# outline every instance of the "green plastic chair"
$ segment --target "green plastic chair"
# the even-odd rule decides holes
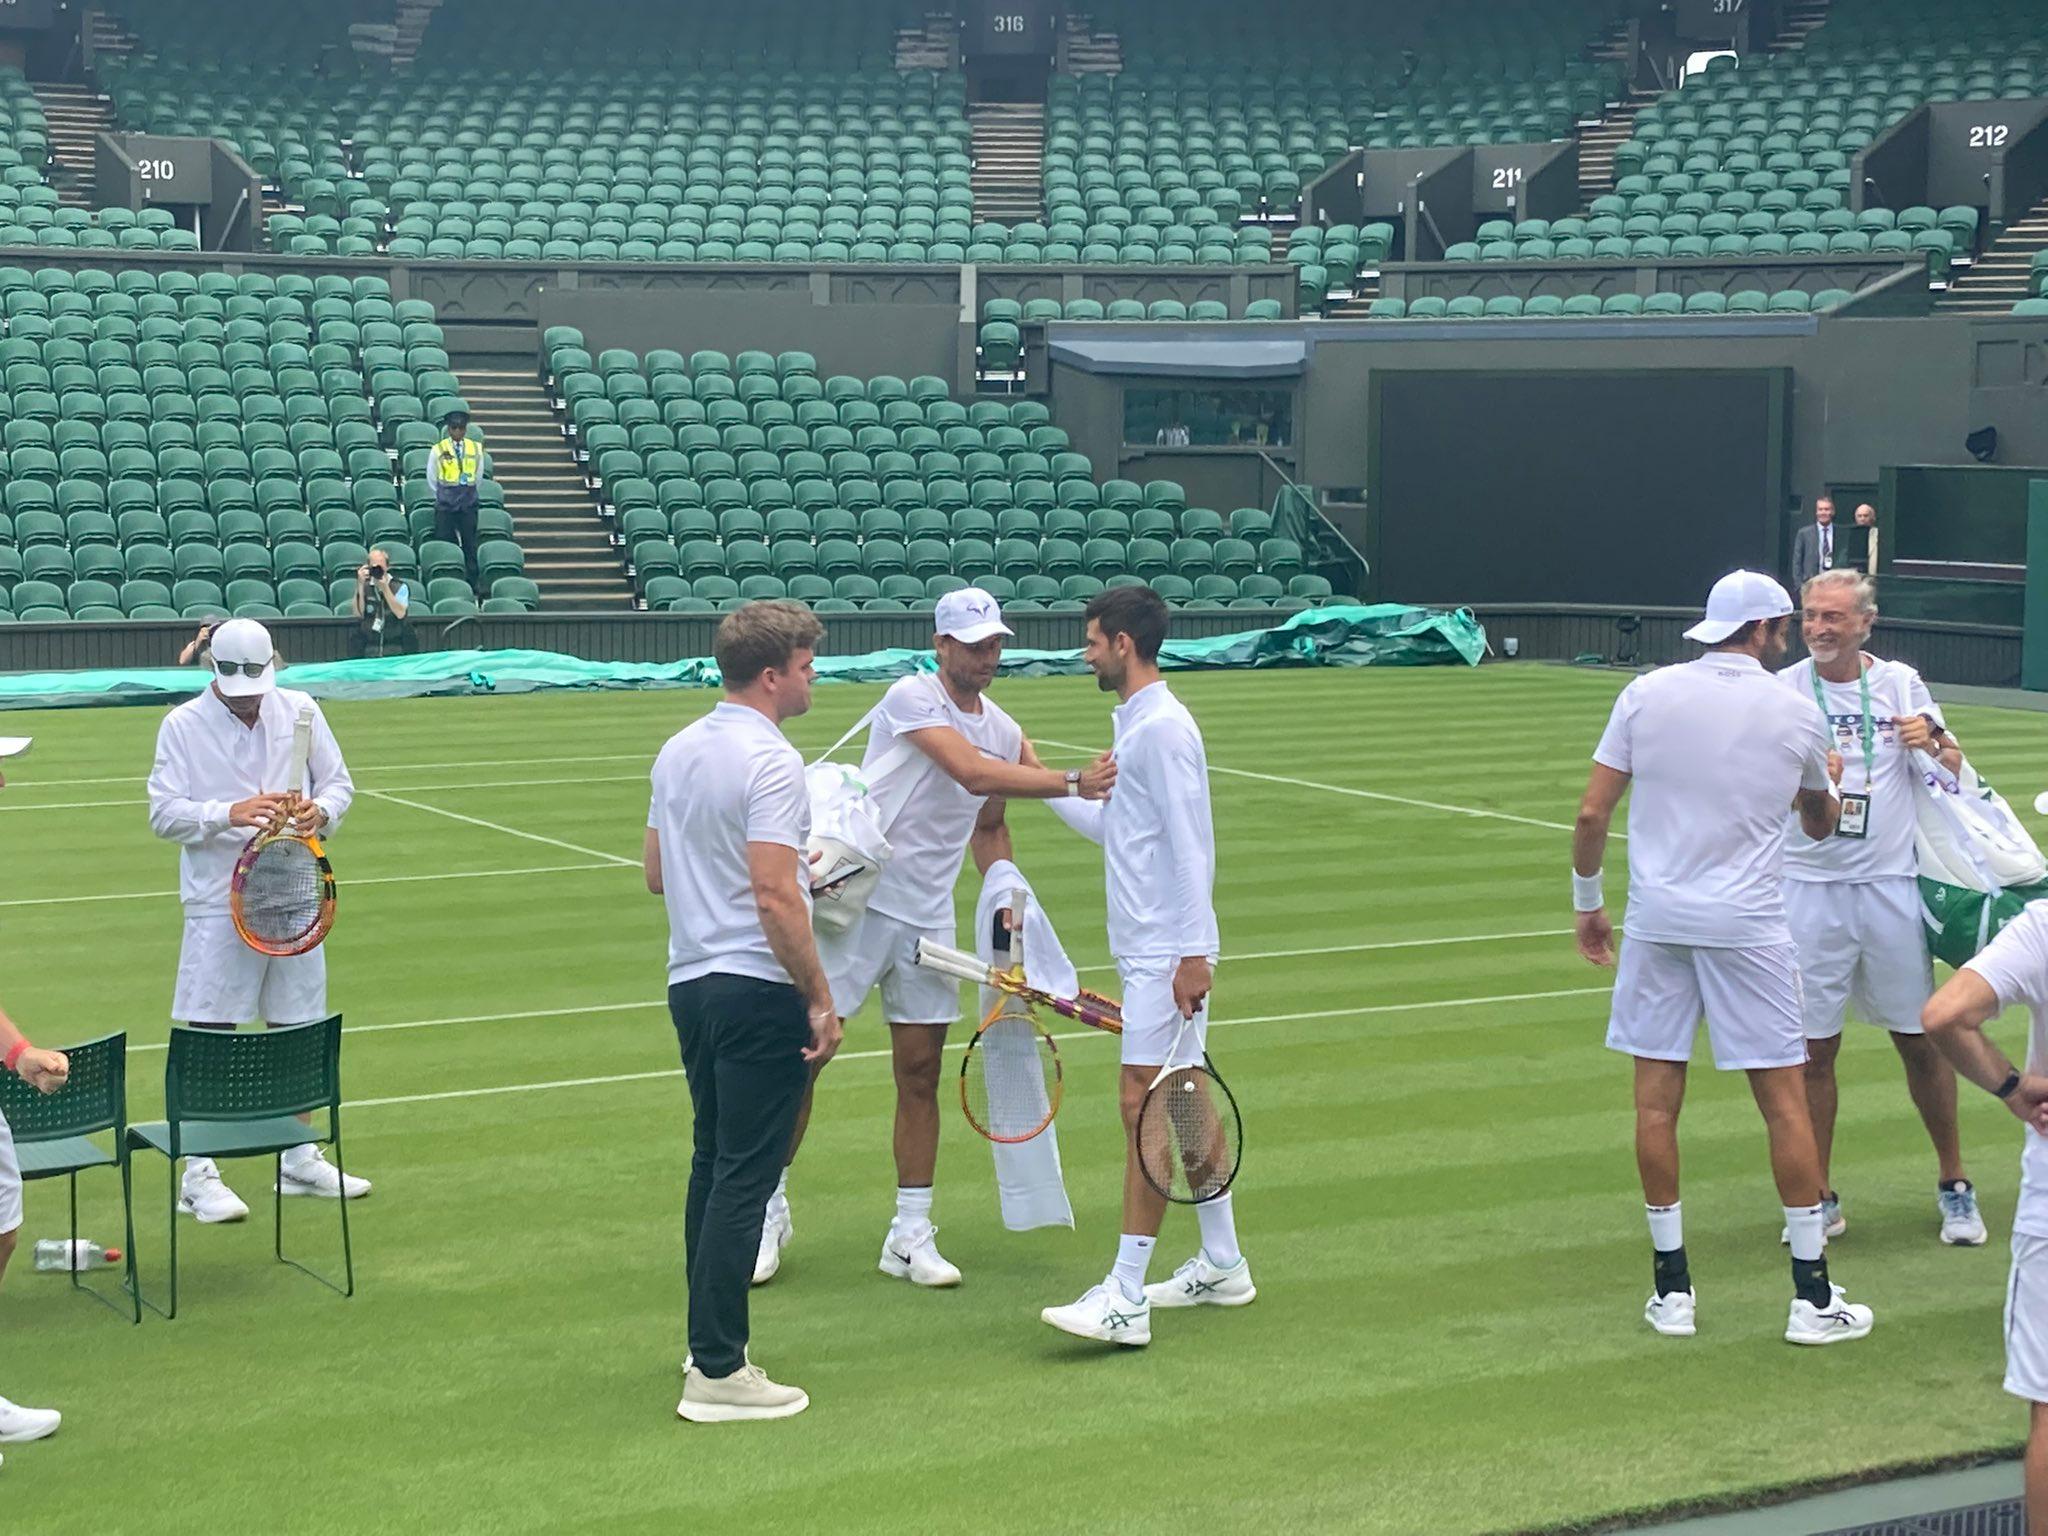
[[[120,1172],[126,1232],[124,1289],[130,1299],[125,1306],[84,1281],[75,1269],[70,1276],[72,1287],[113,1310],[130,1313],[135,1324],[141,1322],[141,1302],[136,1278],[131,1166],[126,1135],[125,1033],[116,1033],[64,1049],[71,1068],[64,1088],[45,1096],[11,1074],[0,1074],[0,1111],[12,1133],[24,1181],[64,1176],[69,1183],[70,1239],[78,1241],[77,1174],[88,1169],[113,1166]],[[112,1149],[104,1148],[93,1138],[111,1131]]]
[[[268,1156],[273,1161],[274,1250],[276,1258],[346,1297],[354,1294],[348,1199],[338,1199],[344,1262],[342,1285],[284,1254],[281,1196],[275,1193],[283,1151],[310,1141],[332,1147],[334,1167],[345,1172],[339,1115],[341,1015],[321,1021],[260,1031],[214,1030],[177,1026],[171,1031],[165,1078],[165,1120],[128,1126],[127,1147],[157,1151],[168,1159],[169,1306],[161,1309],[144,1296],[137,1276],[137,1299],[168,1320],[178,1311],[178,1159],[189,1156],[229,1159]],[[326,1109],[326,1134],[298,1117]]]

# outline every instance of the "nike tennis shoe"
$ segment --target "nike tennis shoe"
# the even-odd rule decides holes
[[[1987,1230],[1979,1209],[1974,1186],[1962,1179],[1951,1187],[1945,1186],[1938,1190],[1938,1207],[1942,1220],[1939,1239],[1945,1244],[1959,1246],[1982,1246],[1987,1240]]]
[[[1693,1337],[1696,1332],[1696,1297],[1692,1290],[1653,1294],[1644,1307],[1645,1321],[1659,1334],[1672,1337]]]
[[[936,1227],[926,1220],[908,1228],[894,1221],[885,1239],[878,1265],[881,1272],[892,1277],[906,1279],[919,1286],[941,1288],[957,1286],[962,1280],[961,1271],[939,1253],[935,1245]]]
[[[305,1144],[286,1153],[282,1160],[276,1190],[282,1196],[305,1196],[356,1199],[369,1195],[372,1187],[370,1181],[353,1175],[346,1175],[327,1162],[317,1146]]]
[[[58,1411],[23,1407],[0,1397],[0,1443],[23,1443],[43,1439],[55,1433],[61,1424],[61,1415]]]
[[[1125,1346],[1145,1346],[1150,1342],[1150,1305],[1143,1298],[1134,1303],[1127,1300],[1116,1286],[1105,1283],[1094,1286],[1076,1301],[1068,1305],[1042,1309],[1041,1320],[1073,1336]]]
[[[771,1198],[765,1214],[763,1229],[751,1281],[752,1285],[761,1285],[772,1279],[779,1269],[782,1251],[793,1235],[793,1225],[787,1198],[779,1195]]]
[[[1205,1251],[1199,1251],[1166,1280],[1146,1287],[1144,1294],[1149,1307],[1166,1309],[1209,1305],[1235,1307],[1249,1304],[1257,1295],[1246,1258],[1241,1255],[1235,1266],[1224,1268],[1212,1263]]]
[[[230,1223],[245,1220],[249,1213],[248,1207],[222,1180],[215,1162],[209,1158],[189,1158],[182,1176],[178,1208],[204,1224]]]
[[[809,1405],[808,1395],[801,1389],[772,1381],[760,1368],[748,1362],[727,1377],[709,1378],[692,1365],[687,1372],[683,1393],[677,1409],[678,1416],[695,1424],[788,1418],[804,1411]]]
[[[1803,1345],[1825,1345],[1862,1338],[1870,1332],[1875,1319],[1871,1307],[1847,1302],[1842,1286],[1831,1286],[1831,1301],[1826,1307],[1817,1307],[1797,1297],[1792,1300],[1785,1337],[1788,1342]]]
[[[1830,1240],[1842,1236],[1846,1230],[1846,1221],[1842,1213],[1842,1202],[1838,1193],[1831,1192],[1824,1195],[1821,1203],[1824,1221],[1824,1238]],[[1781,1229],[1781,1245],[1789,1246],[1789,1226]]]

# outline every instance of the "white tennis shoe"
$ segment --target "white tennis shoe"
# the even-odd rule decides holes
[[[1144,1346],[1150,1343],[1150,1305],[1144,1298],[1135,1303],[1127,1301],[1117,1287],[1105,1283],[1096,1285],[1071,1304],[1042,1309],[1041,1320],[1073,1336],[1125,1346]]]
[[[782,1251],[793,1235],[793,1224],[787,1198],[779,1195],[771,1198],[766,1211],[762,1233],[751,1281],[752,1285],[761,1285],[772,1279],[779,1269]]]
[[[307,1144],[285,1153],[276,1187],[279,1195],[358,1199],[368,1195],[372,1187],[370,1181],[353,1175],[346,1175],[327,1162],[317,1147]]]
[[[1234,1307],[1249,1304],[1257,1295],[1246,1258],[1241,1254],[1235,1266],[1226,1268],[1215,1265],[1203,1250],[1181,1265],[1169,1279],[1146,1287],[1144,1293],[1148,1306],[1166,1309],[1210,1305]]]
[[[1834,1285],[1829,1306],[1817,1307],[1795,1296],[1791,1304],[1785,1336],[1788,1342],[1803,1345],[1825,1345],[1862,1338],[1870,1332],[1874,1322],[1874,1313],[1870,1307],[1847,1302],[1842,1286]]]
[[[1945,1244],[1959,1246],[1982,1246],[1987,1240],[1987,1230],[1980,1211],[1974,1186],[1962,1180],[1956,1189],[1941,1188],[1938,1192],[1938,1206],[1942,1219],[1939,1239]]]
[[[210,1158],[188,1158],[182,1178],[178,1208],[204,1224],[230,1223],[245,1220],[249,1213],[248,1207],[222,1180],[215,1162]]]
[[[1646,1322],[1661,1335],[1676,1337],[1693,1337],[1696,1333],[1696,1297],[1692,1290],[1681,1292],[1653,1293],[1645,1305],[1644,1314]]]
[[[43,1439],[55,1433],[61,1424],[61,1415],[57,1410],[36,1409],[20,1406],[0,1397],[0,1443],[24,1443]]]
[[[726,1378],[708,1378],[693,1365],[689,1367],[677,1413],[682,1418],[696,1424],[785,1418],[803,1412],[809,1405],[808,1395],[801,1389],[772,1381],[760,1368],[749,1362]]]
[[[919,1286],[938,1288],[957,1286],[962,1280],[961,1271],[939,1253],[935,1245],[936,1227],[926,1220],[907,1229],[899,1222],[892,1222],[881,1251],[878,1267],[885,1275],[906,1279]]]

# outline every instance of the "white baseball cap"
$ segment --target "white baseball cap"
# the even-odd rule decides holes
[[[990,593],[977,587],[968,587],[941,595],[936,604],[935,625],[937,633],[973,645],[995,635],[1010,635],[1014,633],[1003,621],[998,603]]]
[[[1795,610],[1790,595],[1781,584],[1769,576],[1751,570],[1736,570],[1718,580],[1709,595],[1704,619],[1684,632],[1686,637],[1710,645],[1725,641],[1747,623],[1790,615]]]
[[[276,687],[274,660],[275,648],[267,628],[253,619],[236,618],[223,621],[212,632],[209,644],[218,689],[225,696],[248,696],[268,693]],[[256,675],[248,675],[243,668],[250,664],[261,664],[262,670]],[[233,670],[221,671],[222,666],[234,663]]]
[[[33,737],[0,737],[0,759],[25,754],[32,745]]]

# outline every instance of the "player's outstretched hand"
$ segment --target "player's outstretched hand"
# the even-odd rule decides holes
[[[1579,952],[1588,962],[1601,967],[1611,967],[1615,960],[1612,924],[1604,908],[1595,911],[1576,913],[1575,934]]]
[[[62,1088],[68,1080],[69,1060],[62,1052],[31,1047],[24,1051],[17,1064],[17,1072],[23,1081],[44,1094],[51,1094]]]
[[[254,796],[236,803],[231,807],[229,815],[230,825],[236,827],[266,827],[274,820],[277,812],[287,798],[284,794],[267,793]]]
[[[2027,1074],[2022,1076],[2020,1084],[2004,1102],[2014,1115],[2041,1133],[2048,1134],[2048,1077]]]
[[[813,1004],[809,1010],[809,1022],[812,1043],[802,1051],[802,1060],[813,1065],[829,1060],[839,1047],[843,1036],[843,1027],[834,1007],[829,1002],[821,1005]]]
[[[1083,798],[1098,801],[1108,799],[1117,777],[1117,766],[1111,752],[1104,752],[1082,771],[1079,787]]]

